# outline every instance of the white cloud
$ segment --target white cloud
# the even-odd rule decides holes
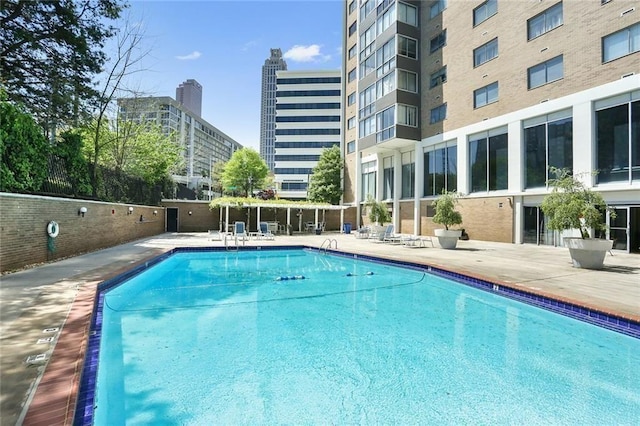
[[[247,42],[243,45],[243,46],[241,50],[243,51],[247,51],[252,48],[258,46],[258,40],[252,40]]]
[[[320,52],[322,46],[315,44],[307,46],[299,45],[294,46],[283,54],[284,59],[288,59],[297,62],[320,62],[327,61],[331,59],[331,55],[325,55]]]
[[[180,56],[176,56],[176,59],[181,60],[193,60],[197,59],[201,57],[201,53],[198,51],[194,51],[186,55]]]

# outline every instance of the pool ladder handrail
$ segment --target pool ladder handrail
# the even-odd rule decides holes
[[[336,239],[334,239],[328,238],[324,240],[319,249],[320,250],[324,249],[325,255],[327,251],[327,250],[332,248],[332,243],[335,242],[335,248],[337,251],[338,245],[338,243]],[[325,248],[325,243],[328,243],[326,247]]]

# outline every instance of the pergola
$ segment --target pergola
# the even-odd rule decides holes
[[[343,230],[344,220],[344,211],[352,206],[341,205],[321,204],[299,203],[276,203],[265,201],[245,203],[229,202],[223,202],[219,204],[220,212],[220,229],[229,230],[229,208],[256,208],[257,214],[256,224],[260,222],[261,212],[261,208],[283,209],[287,209],[286,220],[286,230],[291,224],[291,210],[315,210],[315,224],[320,223],[319,216],[320,211],[333,210],[340,210],[340,229]],[[224,210],[224,228],[222,220],[223,216],[223,208]]]

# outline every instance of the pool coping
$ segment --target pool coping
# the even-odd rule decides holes
[[[75,318],[73,329],[65,324],[58,344],[72,340],[77,343],[73,349],[77,355],[72,370],[58,362],[59,368],[66,369],[71,378],[65,374],[66,392],[69,392],[62,407],[63,397],[52,402],[59,407],[47,406],[45,411],[42,406],[35,403],[30,406],[27,415],[30,424],[37,423],[46,419],[51,423],[53,414],[67,425],[71,419],[74,425],[92,425],[95,397],[95,386],[99,349],[102,312],[100,308],[104,300],[104,292],[108,290],[177,253],[184,252],[221,252],[230,251],[223,247],[176,247],[140,263],[117,275],[111,277],[99,283],[90,283],[87,288],[74,302],[69,320]],[[463,274],[449,269],[424,263],[399,260],[355,253],[333,249],[318,248],[305,245],[288,245],[284,246],[250,246],[238,248],[241,251],[306,250],[329,253],[340,256],[368,260],[380,263],[417,269],[450,279],[456,282],[505,297],[636,338],[640,339],[640,319],[610,312],[582,303],[537,291],[529,291],[504,282],[468,273]],[[47,373],[53,368],[48,368],[38,389],[34,401],[38,401],[38,394],[43,392],[62,391],[55,387],[56,380],[48,380]],[[49,367],[53,367],[56,358],[52,357]],[[55,347],[54,355],[59,355],[59,348]],[[65,344],[65,349],[70,350],[69,345]],[[76,349],[80,342],[80,352]],[[68,386],[69,380],[73,382]]]

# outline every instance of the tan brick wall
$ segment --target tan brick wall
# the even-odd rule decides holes
[[[0,194],[0,270],[4,272],[18,269],[28,265],[59,259],[116,245],[141,238],[163,233],[165,224],[165,210],[160,207],[134,205],[133,214],[127,214],[129,205],[64,199],[48,197]],[[49,248],[49,238],[47,234],[47,226],[50,221],[56,221],[59,225],[59,234],[53,241],[53,252]],[[84,206],[88,210],[84,217],[78,216],[78,210]],[[143,222],[139,221],[142,214]],[[157,215],[152,214],[157,210]]]
[[[459,200],[458,211],[462,214],[463,224],[454,228],[458,229],[463,228],[472,240],[492,241],[510,243],[514,243],[514,222],[513,197],[502,197],[468,198]],[[420,208],[421,216],[421,234],[433,236],[435,230],[444,226],[433,223],[431,216],[426,218],[426,208],[432,201],[422,199]]]
[[[414,215],[414,201],[403,201],[399,203],[400,207],[400,229],[395,232],[406,234],[414,234],[414,222],[415,224]]]
[[[602,64],[601,41],[602,37],[638,22],[640,9],[620,17],[622,11],[638,5],[637,0],[616,0],[601,6],[600,1],[568,0],[563,1],[563,25],[527,42],[527,20],[557,3],[553,0],[538,1],[498,1],[498,13],[474,28],[472,20],[472,9],[481,2],[448,2],[448,7],[438,19],[428,20],[428,7],[422,7],[422,29],[423,45],[420,52],[429,55],[429,40],[446,27],[447,32],[447,44],[442,50],[422,61],[422,137],[428,137],[440,132],[454,129],[500,115],[538,104],[542,101],[560,97],[620,79],[623,74],[640,71],[640,54],[636,53]],[[529,90],[527,86],[527,69],[562,54],[564,63],[564,79]],[[476,109],[473,106],[473,91],[496,81],[499,81],[499,101]],[[497,36],[499,48],[498,57],[477,67],[473,68],[473,50]],[[447,102],[447,119],[438,125],[428,125],[430,110],[443,102]],[[447,82],[429,91],[429,75],[447,64]]]

